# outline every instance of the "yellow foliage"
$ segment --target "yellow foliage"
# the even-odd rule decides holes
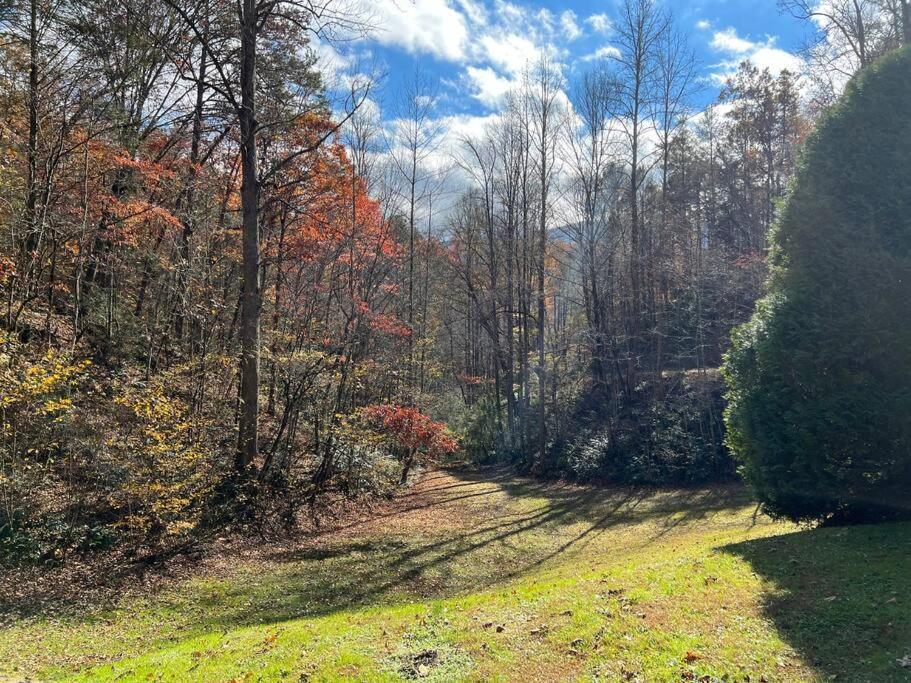
[[[161,382],[148,387],[129,387],[113,401],[122,409],[119,433],[109,439],[107,446],[122,458],[129,474],[124,486],[113,494],[119,503],[133,510],[122,522],[123,526],[145,534],[175,536],[189,531],[197,524],[202,507],[196,503],[211,490],[210,466],[215,454],[205,446],[198,424],[192,420],[185,402],[166,394]]]
[[[39,454],[42,449],[49,450],[56,444],[48,438],[48,429],[65,421],[72,412],[73,404],[71,395],[75,385],[91,364],[88,360],[76,361],[58,351],[50,350],[36,360],[29,359],[22,354],[20,345],[9,335],[2,335],[0,339],[0,434],[0,450],[14,457]]]

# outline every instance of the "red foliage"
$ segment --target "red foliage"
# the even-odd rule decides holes
[[[436,457],[455,452],[459,446],[458,441],[449,435],[447,425],[443,423],[434,422],[431,418],[412,407],[385,404],[368,406],[362,411],[371,425],[392,441],[399,448],[408,452],[421,452],[432,457]]]

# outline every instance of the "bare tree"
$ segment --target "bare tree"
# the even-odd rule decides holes
[[[656,161],[655,151],[648,146],[649,138],[655,134],[655,124],[652,116],[660,100],[661,46],[670,27],[670,20],[655,0],[625,0],[616,26],[618,53],[613,59],[619,94],[614,117],[621,129],[627,147],[629,183],[630,269],[629,335],[630,343],[626,384],[633,387],[639,348],[643,315],[646,311],[646,301],[643,294],[645,249],[644,229],[640,205],[640,191]]]
[[[779,0],[779,7],[810,25],[811,34],[804,50],[811,74],[820,88],[826,103],[831,102],[840,92],[847,78],[879,57],[903,44],[911,43],[911,2],[907,0]]]
[[[607,340],[610,334],[608,315],[608,287],[620,235],[611,231],[610,215],[614,211],[621,189],[620,153],[618,136],[612,125],[612,112],[616,109],[617,83],[603,69],[585,73],[573,93],[574,125],[567,128],[570,211],[566,229],[578,252],[577,256],[583,304],[591,347],[591,377],[600,392],[608,388],[607,355]]]
[[[391,151],[391,159],[402,186],[402,199],[406,205],[408,226],[407,305],[407,321],[410,328],[415,330],[415,254],[417,214],[433,179],[435,171],[427,162],[438,149],[443,131],[440,121],[432,118],[437,96],[435,84],[416,65],[413,76],[402,91],[395,105],[395,123],[387,146]],[[414,334],[409,337],[408,383],[410,392],[414,384]]]
[[[538,377],[538,466],[543,466],[546,455],[546,385],[547,381],[545,336],[546,306],[546,266],[549,222],[552,217],[551,190],[555,182],[557,160],[557,147],[565,120],[561,97],[563,93],[563,79],[558,67],[547,54],[542,54],[528,77],[527,93],[532,146],[538,186],[538,226],[536,263],[537,279],[537,342],[538,362],[536,370]]]

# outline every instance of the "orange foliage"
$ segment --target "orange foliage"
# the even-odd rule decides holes
[[[457,451],[459,446],[458,441],[449,435],[447,425],[436,422],[415,408],[397,405],[382,404],[369,406],[364,409],[363,413],[371,425],[394,443],[396,447],[408,452],[421,452],[432,457],[437,457]]]

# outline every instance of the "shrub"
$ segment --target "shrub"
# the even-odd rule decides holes
[[[722,443],[723,430],[720,421],[722,406],[719,388],[712,383],[706,386],[700,382],[689,384],[661,402],[652,402],[641,396],[625,411],[613,419],[605,416],[594,422],[594,426],[579,431],[566,448],[564,467],[574,478],[632,484],[667,485],[691,484],[727,480],[734,476],[733,463]]]
[[[46,496],[46,492],[58,489],[62,482],[60,464],[66,457],[65,443],[73,431],[73,392],[89,367],[88,361],[78,361],[56,351],[48,351],[33,360],[22,353],[22,346],[11,336],[3,334],[0,338],[0,552],[6,560],[51,558],[67,545],[81,544],[82,530],[75,527],[65,512],[66,503],[58,498]]]
[[[117,525],[148,542],[160,543],[192,532],[201,520],[207,500],[217,483],[215,472],[217,456],[200,421],[192,417],[183,401],[167,393],[161,381],[148,385],[139,384],[123,387],[114,400],[115,409],[108,437],[103,441],[113,465],[119,469],[122,479],[110,492],[111,505],[124,513]]]
[[[445,455],[453,453],[458,450],[459,445],[456,439],[452,437],[445,423],[434,422],[431,418],[412,407],[396,405],[372,405],[359,410],[360,418],[374,436],[376,445],[385,449],[402,463],[401,483],[405,483],[410,470],[414,465],[436,460]]]
[[[772,268],[767,291],[751,320],[733,333],[733,347],[726,359],[728,444],[742,463],[745,475],[769,513],[799,521],[879,518],[908,513],[911,484],[911,280],[911,49],[906,49],[867,69],[852,80],[839,104],[823,120],[805,148],[794,185],[772,237]]]
[[[224,466],[218,456],[221,444],[210,419],[192,413],[173,387],[181,384],[167,371],[150,383],[126,373],[118,374],[54,350],[41,354],[5,335],[0,340],[0,558],[6,563],[57,561],[69,554],[106,549],[128,538],[133,544],[160,547],[181,542],[197,528]]]

